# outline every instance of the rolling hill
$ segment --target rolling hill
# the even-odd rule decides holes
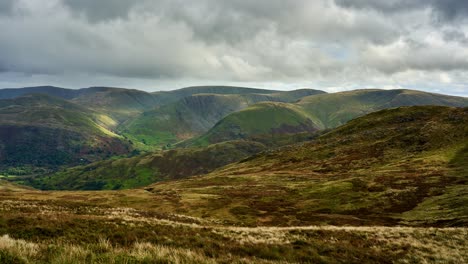
[[[77,164],[81,162],[91,161],[114,155],[124,154],[129,152],[131,148],[130,144],[122,138],[108,129],[107,124],[110,119],[103,115],[62,99],[41,94],[31,94],[12,99],[0,100],[0,163],[3,168],[27,165],[40,167],[57,166],[68,164]]]
[[[31,87],[8,89],[0,89],[0,99],[10,99],[29,94],[42,94],[60,98],[74,102],[79,105],[101,112],[111,117],[116,120],[115,126],[120,122],[122,122],[135,115],[163,103],[155,96],[147,92],[131,89],[104,87],[94,87],[78,89],[69,89],[50,86],[39,86],[37,87]]]
[[[226,219],[244,225],[305,225],[309,224],[358,225],[415,225],[462,226],[468,224],[466,205],[468,195],[466,186],[468,145],[468,108],[454,108],[435,106],[416,106],[384,110],[358,118],[310,142],[285,147],[261,153],[203,176],[172,182],[157,183],[146,189],[156,194],[162,194],[169,190],[176,191],[178,211],[185,214]],[[167,201],[160,208],[174,208],[175,204]],[[201,199],[187,199],[195,196]]]
[[[38,86],[36,87],[12,88],[0,89],[0,99],[10,99],[29,94],[43,94],[72,101],[78,104],[104,113],[111,116],[120,122],[123,122],[142,112],[150,110],[158,106],[174,103],[184,98],[200,94],[233,95],[239,95],[256,94],[265,96],[269,95],[283,101],[293,101],[309,95],[323,93],[322,91],[307,89],[303,89],[295,91],[283,92],[272,90],[242,87],[224,86],[198,86],[190,87],[169,91],[160,91],[151,93],[133,89],[106,87],[93,87],[77,89],[69,89],[51,86]]]
[[[179,149],[145,154],[129,158],[124,158],[101,161],[87,165],[69,168],[51,175],[40,177],[35,177],[24,183],[40,189],[73,190],[81,190],[126,189],[146,186],[152,183],[164,180],[178,179],[201,174],[205,174],[228,164],[238,161],[265,150],[265,146],[256,142],[240,141],[233,141],[210,145],[209,147],[197,149]]]
[[[273,102],[268,102],[264,103],[259,103],[237,112],[230,114],[217,123],[213,128],[203,135],[197,138],[180,143],[181,146],[206,146],[215,143],[237,139],[241,139],[263,141],[268,144],[275,140],[275,138],[281,135],[288,135],[306,132],[313,132],[318,130],[317,126],[309,115],[300,108],[293,104]]]

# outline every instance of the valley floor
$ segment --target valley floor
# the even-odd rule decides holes
[[[0,189],[0,263],[305,263],[468,263],[468,228],[454,228],[371,226],[331,226],[245,227],[210,218],[200,218],[191,216],[165,213],[158,209],[158,201],[154,194],[143,190],[84,192],[43,192],[8,186]]]

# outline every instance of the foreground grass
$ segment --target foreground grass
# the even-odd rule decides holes
[[[299,263],[463,263],[468,261],[468,228],[369,227],[333,226],[247,227],[229,225],[215,219],[205,219],[181,215],[159,213],[148,208],[144,210],[114,205],[104,205],[76,202],[76,193],[60,193],[62,198],[51,200],[31,199],[33,191],[3,191],[0,206],[0,263]],[[46,193],[57,197],[58,193]]]

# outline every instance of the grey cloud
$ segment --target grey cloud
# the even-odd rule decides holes
[[[393,74],[403,72],[410,70],[427,71],[441,71],[448,72],[458,70],[468,70],[468,54],[467,50],[459,46],[452,46],[442,49],[439,47],[433,47],[427,44],[412,40],[405,40],[391,46],[383,47],[371,47],[362,54],[362,62],[367,65],[384,73],[389,74]]]
[[[445,41],[450,42],[457,42],[461,43],[465,45],[468,45],[468,36],[463,32],[459,30],[458,30],[450,29],[452,30],[447,30],[443,31],[443,37]]]
[[[332,2],[324,1],[292,0],[288,1],[280,0],[260,0],[256,1],[244,0],[223,1],[215,0],[186,1],[180,0],[137,0],[133,1],[117,0],[103,0],[99,1],[87,0],[81,1],[63,0],[66,6],[75,14],[84,14],[93,23],[106,21],[114,19],[127,19],[132,12],[138,15],[158,16],[169,23],[182,23],[193,31],[194,38],[209,44],[223,42],[230,44],[236,44],[252,37],[265,30],[273,29],[282,35],[293,35],[293,38],[310,36],[347,41],[351,37],[366,39],[379,43],[391,41],[395,35],[390,25],[385,25],[382,20],[372,22],[366,19],[367,15],[363,15],[350,23],[338,20],[334,16],[323,17],[324,11]]]
[[[301,83],[307,79],[329,84],[352,83],[365,83],[375,72],[380,78],[371,84],[385,83],[401,73],[414,70],[421,71],[430,79],[432,71],[463,71],[467,71],[467,22],[459,18],[464,11],[464,4],[459,1],[387,0],[383,1],[305,0],[234,0],[230,1],[208,0],[188,1],[180,0],[55,0],[40,5],[38,0],[15,0],[15,4],[24,8],[19,12],[12,12],[7,16],[0,15],[0,69],[16,73],[55,76],[102,76],[96,79],[116,79],[174,80],[189,79],[232,82],[288,82]],[[456,19],[458,24],[434,25],[434,13],[438,19],[446,21]],[[13,0],[0,0],[0,10],[10,10]]]
[[[243,0],[225,2],[225,1],[206,0],[197,2],[175,1],[79,1],[63,0],[64,6],[36,6],[27,17],[12,17],[0,23],[0,49],[4,54],[0,60],[10,71],[34,73],[93,72],[109,75],[149,78],[191,76],[208,78],[261,79],[275,76],[296,77],[311,71],[327,71],[335,68],[333,59],[327,58],[327,52],[312,46],[331,41],[346,43],[363,40],[380,43],[387,42],[397,37],[383,20],[371,21],[365,16],[354,17],[349,22],[336,20],[339,10],[327,11],[325,3],[293,0],[287,6],[284,1],[276,0],[254,2]],[[46,12],[51,16],[33,15],[42,8],[54,8]],[[86,21],[76,14],[86,13]],[[294,43],[308,43],[305,48],[296,48],[303,46]],[[66,10],[71,10],[73,15],[68,17]]]

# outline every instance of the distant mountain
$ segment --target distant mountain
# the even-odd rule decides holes
[[[420,91],[410,90],[389,90],[368,89],[364,90],[358,90],[326,94],[308,97],[303,98],[298,104],[305,111],[316,117],[321,123],[322,128],[333,128],[343,124],[354,118],[373,112],[384,109],[403,106],[434,105],[461,107],[468,106],[468,98],[429,93]]]
[[[247,157],[265,150],[265,146],[256,142],[240,141],[232,141],[219,144],[214,144],[206,148],[194,149],[181,149],[144,154],[135,157],[101,161],[84,166],[80,166],[67,169],[45,177],[37,177],[30,179],[26,183],[41,189],[80,190],[125,189],[145,186],[158,181],[184,178],[195,175],[204,174],[231,163],[236,162]]]
[[[359,90],[327,94],[320,94],[304,97],[294,104],[272,106],[263,104],[254,105],[244,111],[233,113],[222,120],[206,133],[197,138],[181,143],[181,146],[201,146],[213,143],[242,138],[242,139],[257,140],[264,143],[268,142],[268,136],[272,137],[271,141],[275,141],[274,137],[283,134],[310,132],[314,130],[334,128],[360,116],[380,110],[402,106],[423,105],[430,105],[453,106],[457,107],[468,106],[468,98],[443,95],[410,90]],[[295,120],[303,120],[291,126],[291,122]],[[285,113],[293,113],[294,109],[294,117]]]
[[[161,208],[174,211],[174,207],[187,208],[184,213],[196,216],[229,218],[236,222],[248,225],[268,224],[273,225],[285,223],[299,225],[322,224],[345,225],[396,225],[466,226],[468,222],[466,207],[468,196],[466,185],[466,176],[468,172],[468,108],[455,108],[436,106],[413,106],[379,111],[356,119],[312,141],[263,152],[200,177],[151,185],[146,189],[156,194],[171,190],[173,195],[180,198],[175,206],[168,203],[161,204]]]
[[[128,153],[131,148],[127,141],[108,129],[108,117],[78,105],[62,99],[42,94],[30,94],[12,99],[0,100],[0,166],[4,167],[28,165],[37,166],[58,166],[66,164],[78,164],[83,161],[91,161],[100,159],[108,156]]]
[[[264,94],[250,93],[228,94],[197,94],[186,97],[174,103],[161,106],[153,110],[145,112],[121,126],[120,129],[125,135],[136,142],[141,142],[147,146],[159,147],[174,143],[197,136],[207,131],[223,118],[229,114],[243,109],[258,102],[295,102],[305,96],[324,93],[321,91],[309,89],[302,89],[302,90]],[[242,92],[250,91],[245,88],[235,88]],[[227,93],[226,87],[220,91]]]
[[[262,89],[242,87],[230,86],[194,86],[170,91],[160,91],[152,93],[160,100],[168,103],[175,102],[183,98],[198,94],[217,94],[222,95],[245,94],[270,94],[275,93],[280,91],[271,90],[267,89]]]
[[[0,99],[12,99],[23,95],[35,93],[36,94],[44,94],[57,97],[64,99],[70,99],[74,98],[80,94],[80,90],[76,90],[57,87],[51,86],[38,86],[36,87],[14,88],[10,88],[0,89]]]

